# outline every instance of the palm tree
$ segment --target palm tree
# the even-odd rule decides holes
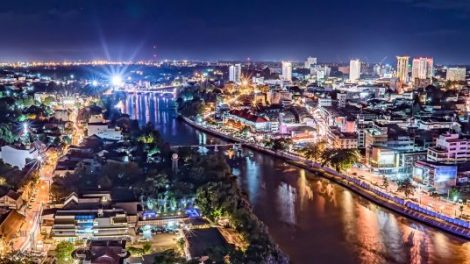
[[[389,182],[388,183],[388,179],[384,174],[383,179],[383,181],[382,186],[386,189],[384,190],[388,190]]]
[[[322,155],[326,148],[327,142],[322,140],[316,143],[309,144],[300,151],[307,159],[315,161],[319,161],[321,159]]]
[[[398,187],[397,191],[399,192],[403,192],[404,193],[406,198],[408,198],[408,196],[413,195],[415,190],[415,186],[413,186],[410,180],[411,179],[406,179],[398,183]]]
[[[359,162],[360,158],[359,152],[355,149],[326,149],[321,156],[322,160],[322,164],[323,166],[327,164],[334,168],[339,172],[347,169],[351,167],[355,163]]]

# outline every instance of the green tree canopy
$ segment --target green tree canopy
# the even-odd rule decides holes
[[[72,253],[74,249],[74,245],[70,242],[66,241],[61,241],[63,242],[58,243],[56,248],[55,251],[56,252],[55,256],[58,264],[68,264],[72,262]]]
[[[353,164],[357,163],[360,159],[360,155],[357,149],[333,149],[331,148],[324,151],[321,156],[322,161],[322,165],[329,165],[334,168],[339,172],[349,169]]]
[[[301,148],[301,152],[307,159],[315,161],[320,161],[323,153],[325,150],[327,146],[327,142],[325,141],[320,141],[318,142],[309,144],[302,149]]]

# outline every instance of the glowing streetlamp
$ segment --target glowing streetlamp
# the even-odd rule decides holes
[[[28,123],[24,122],[26,123],[23,123],[22,127],[23,125],[23,132],[25,135],[28,131]]]

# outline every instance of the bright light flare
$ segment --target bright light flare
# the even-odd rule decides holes
[[[111,79],[111,83],[115,86],[121,86],[123,83],[122,77],[119,75],[113,75]]]
[[[95,80],[92,81],[92,86],[96,87],[98,84],[99,83]]]

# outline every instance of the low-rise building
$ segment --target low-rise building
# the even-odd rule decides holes
[[[24,202],[21,196],[21,194],[12,190],[9,190],[6,194],[0,197],[0,207],[6,207],[4,208],[14,209],[18,210],[23,206]]]
[[[436,141],[435,146],[428,148],[427,160],[432,162],[445,163],[455,163],[464,162],[470,160],[470,139],[460,138],[459,134],[445,133],[447,134],[440,135]]]
[[[9,245],[16,242],[22,235],[25,235],[21,229],[22,225],[23,225],[26,218],[25,216],[21,214],[16,210],[9,210],[5,210],[7,211],[1,210],[0,215],[0,236],[5,245]]]
[[[256,115],[246,110],[232,110],[226,115],[227,119],[231,119],[240,122],[258,132],[277,132],[279,125],[279,121],[270,121],[267,117],[261,116]]]
[[[294,144],[295,143],[305,143],[314,142],[315,140],[315,130],[313,127],[307,126],[295,126],[297,127],[292,127],[290,130],[291,138]]]
[[[103,139],[110,140],[115,140],[117,141],[122,140],[123,137],[121,131],[118,129],[109,127],[108,123],[104,122],[106,123],[88,123],[88,136],[91,136],[95,135]]]
[[[113,201],[110,193],[96,193],[79,196],[73,193],[61,204],[57,204],[51,209],[44,210],[42,217],[41,232],[45,234],[49,234],[53,239],[60,240],[81,240],[85,239],[106,240],[112,239],[125,240],[131,240],[140,210],[140,206],[138,202],[133,201],[129,202],[119,202]]]
[[[81,264],[120,264],[124,263],[125,259],[130,258],[130,253],[126,249],[126,240],[92,240],[87,242],[86,248],[80,248],[73,251],[72,256],[75,259]]]
[[[343,149],[357,149],[358,147],[358,138],[356,133],[350,133],[342,132],[338,130],[332,130],[330,134],[330,136],[331,142],[334,148]]]
[[[437,193],[442,194],[447,194],[450,188],[457,185],[457,166],[455,165],[445,164],[426,161],[417,161],[413,169],[413,180],[428,187],[433,188]]]

